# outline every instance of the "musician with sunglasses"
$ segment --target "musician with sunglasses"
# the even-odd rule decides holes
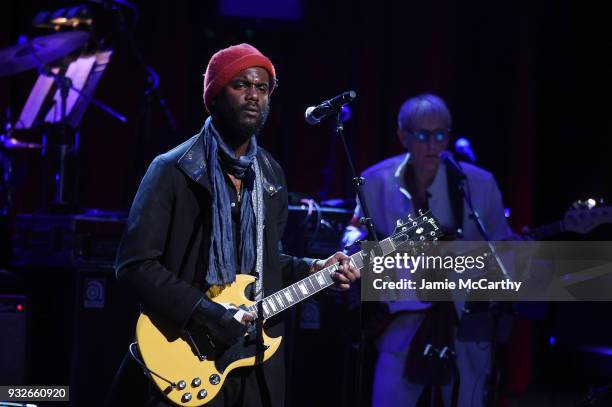
[[[439,96],[424,94],[409,99],[401,106],[398,118],[397,136],[406,153],[386,159],[365,170],[363,191],[377,234],[385,237],[394,231],[397,219],[404,219],[410,214],[415,215],[420,210],[430,210],[444,230],[447,239],[483,240],[457,188],[457,174],[439,158],[448,147],[451,124],[451,115],[445,103]],[[460,305],[449,303],[426,303],[404,298],[385,304],[388,312],[385,325],[381,328],[376,342],[379,353],[374,375],[372,407],[415,406],[426,386],[439,388],[445,406],[451,406],[453,374],[444,366],[435,366],[422,356],[427,343],[434,341],[446,344],[455,349],[460,378],[458,405],[462,407],[482,406],[491,353],[490,343],[461,342],[455,339]],[[491,173],[468,163],[460,163],[469,183],[475,209],[480,215],[489,234],[493,240],[507,236],[510,232],[504,213],[500,191]],[[347,245],[365,236],[365,228],[358,222],[363,213],[358,203],[353,219],[345,232],[343,243]]]

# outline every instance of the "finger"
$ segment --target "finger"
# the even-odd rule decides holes
[[[333,287],[337,290],[340,291],[345,291],[349,289],[350,287],[350,285],[348,284],[337,284]]]
[[[344,272],[346,275],[350,275],[351,280],[354,281],[360,278],[360,270],[356,267],[349,260],[346,266],[347,267],[343,267]]]
[[[343,262],[344,259],[348,257],[343,253],[341,252],[337,252],[331,257],[337,262]]]
[[[329,266],[340,262],[340,258],[339,260],[336,255],[334,255],[330,257],[326,263]]]
[[[344,262],[343,264],[347,267],[345,268],[352,270],[352,271],[357,270],[357,269],[352,261],[350,257],[347,257]]]
[[[341,273],[344,277],[348,279],[351,283],[355,281],[356,280],[356,276],[352,273],[350,269],[348,267],[343,269]]]
[[[349,261],[347,267],[346,267],[348,272],[352,274],[357,279],[361,278],[360,277],[360,270],[356,267]]]
[[[333,275],[335,276],[334,280],[338,283],[350,283],[350,281],[345,275],[338,272],[337,272]]]
[[[345,275],[351,282],[352,283],[356,281],[357,280],[357,276],[352,272],[350,270],[348,271],[347,271]]]
[[[256,314],[254,313],[245,313],[243,316],[243,322],[250,321],[254,321],[256,318]]]

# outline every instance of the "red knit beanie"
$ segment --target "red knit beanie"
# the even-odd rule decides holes
[[[267,70],[270,76],[271,82],[271,93],[273,89],[273,84],[275,77],[275,69],[271,61],[258,50],[249,44],[244,43],[226,48],[219,51],[212,56],[207,67],[204,78],[204,101],[207,111],[211,111],[211,103],[220,90],[228,84],[230,80],[242,70],[253,67],[261,67]]]

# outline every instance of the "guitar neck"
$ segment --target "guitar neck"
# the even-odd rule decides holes
[[[260,304],[263,311],[264,320],[281,312],[323,290],[334,284],[332,277],[338,266],[338,262],[321,270],[271,295],[264,298],[259,302],[248,308],[252,312],[257,311]],[[397,242],[394,243],[395,238],[389,237],[377,243],[373,252],[384,256],[392,253],[396,250]],[[350,260],[353,265],[360,270],[364,268],[364,258],[369,254],[365,251],[361,251],[350,256]]]
[[[532,237],[537,240],[542,240],[548,237],[553,236],[562,232],[569,231],[581,234],[588,233],[596,227],[605,223],[612,223],[612,207],[607,206],[605,207],[599,207],[584,209],[575,209],[568,211],[564,215],[563,220],[557,221],[528,231],[526,235]]]
[[[527,235],[532,237],[536,240],[541,240],[551,236],[553,236],[562,232],[565,230],[562,221],[555,221],[555,222],[535,228],[527,232]]]

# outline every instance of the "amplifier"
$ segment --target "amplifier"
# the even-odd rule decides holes
[[[343,231],[353,215],[353,210],[341,208],[320,206],[313,201],[299,205],[289,205],[288,219],[283,242],[286,253],[300,257],[306,257],[326,258],[340,249],[341,239]]]
[[[64,214],[60,215],[42,214],[21,214],[16,216],[12,242],[13,258],[12,264],[16,266],[57,266],[64,267],[88,265],[103,266],[114,264],[116,253],[125,226],[126,218],[125,213],[93,211],[82,214]],[[298,256],[327,257],[339,249],[342,232],[353,214],[352,210],[333,207],[322,207],[310,200],[307,204],[289,205],[288,221],[283,243],[288,253]]]
[[[6,312],[0,312],[0,384],[37,384],[70,386],[70,406],[101,407],[114,376],[133,338],[140,307],[134,295],[119,284],[111,266],[92,266],[84,265],[79,267],[41,266],[28,265],[13,270],[26,283],[23,288],[27,302],[13,296],[8,303],[7,296],[0,295],[0,304],[13,304],[5,307]],[[23,344],[25,340],[27,347],[25,362],[25,383],[18,383],[23,374],[24,355]],[[27,340],[24,326],[27,312]],[[3,375],[10,375],[7,381]],[[24,310],[20,315],[18,309]]]
[[[21,214],[16,217],[13,239],[13,265],[44,265],[67,266],[87,264],[98,265],[114,264],[116,252],[125,224],[125,214],[110,212],[91,211],[83,214],[50,215],[44,214]]]
[[[28,306],[26,297],[19,295],[0,295],[0,385],[19,385],[24,384],[25,373],[27,312]]]

